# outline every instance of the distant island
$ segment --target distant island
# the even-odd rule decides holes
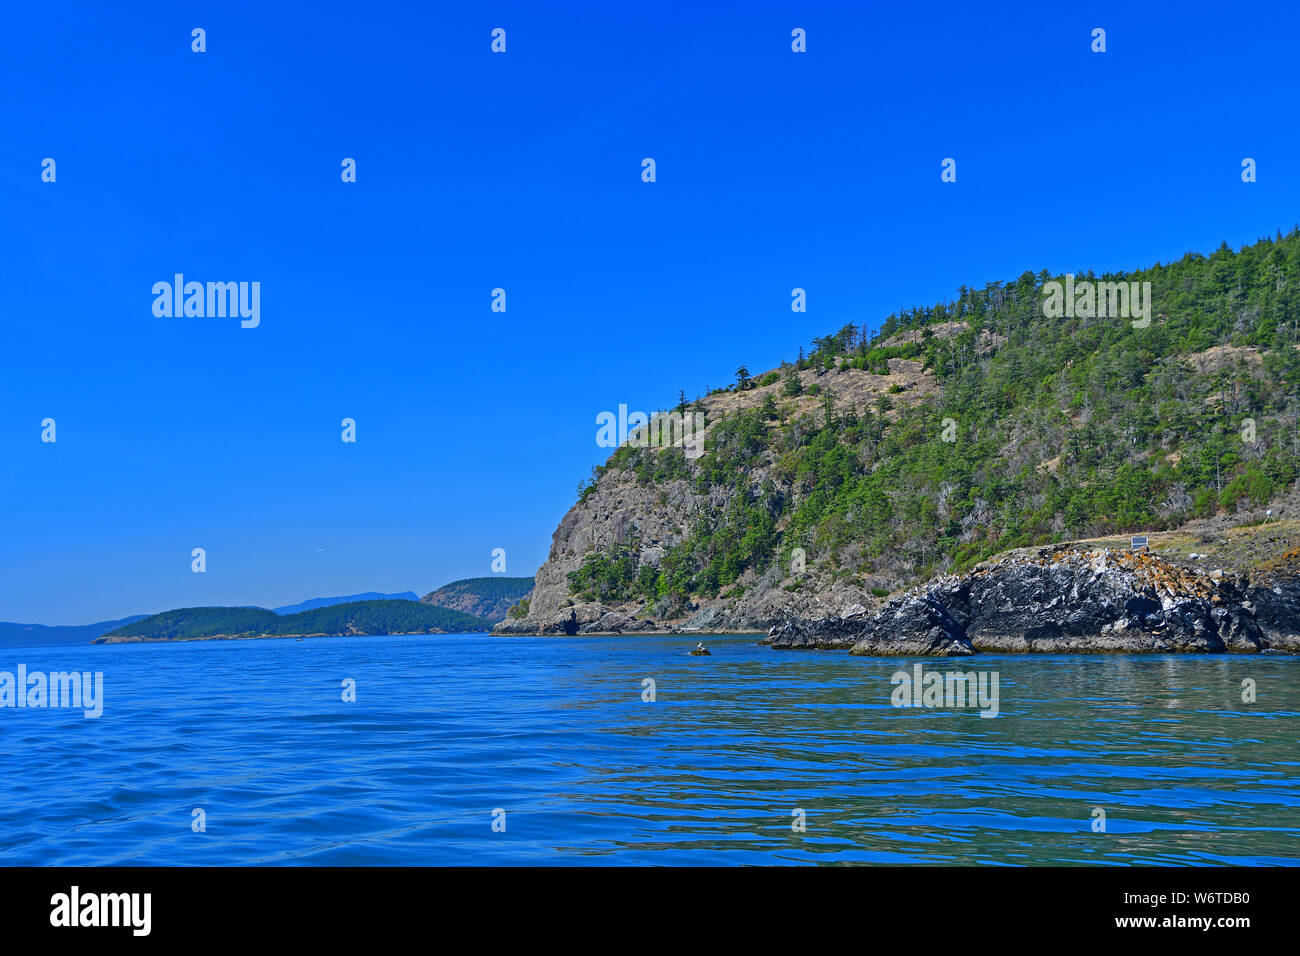
[[[0,646],[40,646],[100,644],[131,642],[228,639],[275,637],[461,633],[483,633],[505,618],[507,610],[525,598],[533,587],[533,578],[497,576],[455,580],[420,598],[415,591],[387,592],[368,591],[345,596],[311,598],[301,602],[267,609],[257,606],[182,608],[155,614],[140,614],[91,624],[61,626],[0,622]]]
[[[126,624],[93,640],[94,644],[287,637],[358,636],[488,632],[493,624],[485,619],[445,608],[407,600],[376,600],[344,603],[283,615],[262,608],[222,607],[185,608],[167,611]]]

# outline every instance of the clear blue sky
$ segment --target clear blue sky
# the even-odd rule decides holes
[[[994,3],[986,13],[958,4],[494,4],[164,4],[7,5],[0,24],[0,275],[0,619],[65,625],[196,604],[275,604],[366,590],[425,592],[458,577],[489,574],[491,548],[506,548],[509,574],[533,573],[581,478],[608,453],[595,445],[596,414],[622,404],[649,412],[729,381],[738,364],[765,370],[848,321],[877,325],[888,313],[1025,271],[1132,268],[1254,239],[1300,222],[1300,16],[1294,3]],[[152,284],[179,272],[194,280],[261,282],[261,327],[245,331],[232,319],[154,318]],[[958,159],[958,183],[940,183],[942,158]],[[190,572],[191,548],[207,548],[207,574]],[[807,314],[789,311],[793,287],[808,289]],[[342,158],[357,158],[358,183],[340,182]],[[1240,182],[1242,158],[1258,160],[1258,183]],[[507,54],[489,51],[492,28],[507,29]],[[357,444],[340,442],[342,418],[357,419]],[[207,29],[207,53],[191,53],[191,28]],[[507,289],[507,313],[489,311],[492,288]],[[792,28],[807,30],[808,53],[790,52]],[[1092,28],[1107,29],[1107,53],[1090,52]],[[44,417],[57,420],[57,444],[39,441]],[[642,158],[656,158],[658,182],[641,182]],[[57,160],[57,182],[40,182],[43,158]]]

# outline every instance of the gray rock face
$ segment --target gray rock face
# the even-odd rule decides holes
[[[700,519],[726,514],[737,493],[732,483],[711,484],[702,493],[693,479],[699,464],[688,459],[686,467],[693,477],[641,483],[632,469],[611,466],[562,519],[553,536],[549,556],[537,573],[526,617],[505,619],[493,629],[496,634],[549,634],[561,632],[569,612],[584,600],[570,592],[568,575],[580,568],[587,556],[637,541],[637,569],[659,566],[667,550],[691,535]],[[808,543],[804,570],[772,566],[761,572],[751,569],[716,597],[693,596],[693,606],[635,602],[604,608],[638,622],[653,621],[655,630],[668,632],[688,627],[721,632],[764,633],[775,623],[793,618],[812,621],[854,604],[873,606],[872,587],[893,586],[910,562],[903,556],[886,556],[854,581],[835,574],[835,567],[860,564],[861,555],[852,544],[833,560]],[[761,373],[746,390],[714,392],[700,400],[707,418],[702,445],[707,458],[717,421],[772,400],[780,406],[787,422],[820,418],[826,395],[841,409],[866,409],[885,396],[896,409],[924,402],[939,392],[938,380],[920,359],[890,358],[887,375],[868,370],[782,367],[778,378],[765,386],[757,383],[770,377]],[[745,479],[753,491],[769,480],[781,496],[794,495],[794,482],[774,465],[776,452],[763,447],[746,464]],[[786,374],[797,376],[806,391],[794,397],[783,393]],[[935,327],[934,334],[957,335],[965,323],[951,323]],[[978,349],[982,355],[997,343],[984,332]],[[707,625],[690,620],[704,610],[712,612]],[[807,391],[816,382],[820,394]],[[908,340],[901,333],[896,345]]]
[[[792,619],[772,627],[765,642],[776,649],[848,649],[860,639],[866,612],[861,604],[853,604],[841,615],[829,615],[811,620]]]
[[[634,537],[641,542],[640,561],[657,565],[665,549],[682,540],[705,503],[686,480],[678,480],[657,484],[641,484],[630,471],[614,469],[605,473],[592,491],[566,514],[553,534],[549,556],[536,575],[526,618],[508,618],[493,628],[496,634],[561,634],[572,613],[579,624],[575,633],[617,633],[632,630],[669,629],[657,623],[648,605],[615,607],[584,603],[570,593],[568,574],[579,569],[587,555],[626,544]]]
[[[719,610],[715,607],[705,607],[694,614],[681,626],[681,630],[697,630],[710,628],[719,617]]]
[[[1257,653],[1263,650],[1300,651],[1300,578],[1264,587],[1246,588],[1242,582],[1170,565],[1145,552],[1105,551],[1046,551],[1010,557],[966,575],[943,577],[890,602],[864,620],[832,616],[808,623],[788,622],[773,628],[768,641],[776,648],[851,648],[851,654],[866,656],[954,656],[981,653]]]
[[[912,592],[893,602],[871,617],[853,647],[851,653],[874,656],[885,654],[944,656],[966,656],[974,653],[964,624],[951,614],[943,599],[957,597],[959,593],[939,586],[932,593]],[[966,608],[954,602],[960,613]]]
[[[811,620],[831,612],[831,608],[872,603],[864,589],[833,580],[829,573],[812,565],[801,577],[796,593],[785,589],[792,581],[777,567],[742,578],[743,594],[696,599],[694,608],[661,608],[641,602],[610,607],[586,603],[570,592],[568,574],[579,569],[588,555],[639,541],[638,565],[658,566],[666,549],[687,538],[702,513],[725,513],[735,489],[715,487],[702,496],[691,481],[677,480],[659,483],[639,483],[634,472],[613,468],[601,476],[594,490],[568,511],[554,533],[548,558],[536,575],[525,618],[506,618],[494,627],[493,634],[562,635],[572,612],[577,617],[579,634],[686,630],[763,633],[776,622],[793,616]],[[764,467],[756,466],[750,478],[757,483],[768,475]]]
[[[861,622],[846,619],[836,616],[829,616],[809,621],[793,620],[771,627],[766,643],[777,649],[848,649],[860,638]]]
[[[1265,646],[1269,649],[1300,654],[1300,577],[1286,577],[1281,579],[1252,586],[1247,592],[1246,610],[1253,613],[1256,622],[1263,633]]]

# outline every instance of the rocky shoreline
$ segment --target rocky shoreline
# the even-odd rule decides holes
[[[771,628],[766,642],[777,649],[841,649],[860,656],[966,656],[978,653],[1300,653],[1300,554],[1291,551],[1279,570],[1252,576],[1189,568],[1167,562],[1145,551],[1043,548],[1013,552],[962,575],[948,575],[911,590],[871,612],[860,605],[814,620],[790,619]]]
[[[718,634],[763,636],[766,632],[763,628],[751,626],[738,627],[713,623],[717,619],[717,615],[699,615],[682,623],[658,622],[650,618],[638,618],[609,609],[597,604],[581,604],[566,608],[567,616],[562,613],[553,615],[551,620],[525,619],[508,619],[497,624],[491,633],[498,636],[586,636],[667,635]],[[695,623],[700,617],[705,619],[703,623]]]

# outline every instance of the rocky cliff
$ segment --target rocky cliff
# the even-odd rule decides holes
[[[688,540],[701,518],[727,514],[740,496],[770,480],[779,495],[793,496],[792,482],[774,473],[774,448],[761,447],[747,460],[743,486],[711,484],[700,490],[699,463],[683,456],[680,448],[646,449],[646,455],[677,455],[687,471],[681,476],[651,481],[630,467],[607,467],[586,494],[565,515],[554,533],[548,558],[536,574],[526,613],[499,623],[493,633],[541,635],[644,632],[703,631],[718,633],[765,633],[775,622],[794,616],[813,618],[856,603],[873,602],[869,589],[874,585],[887,594],[891,573],[864,574],[847,581],[830,566],[808,561],[804,570],[792,572],[789,562],[774,562],[761,571],[748,570],[714,597],[695,593],[688,599],[584,600],[568,579],[589,556],[629,547],[637,570],[658,567],[667,550]],[[755,378],[747,389],[715,392],[691,405],[705,414],[704,452],[727,440],[718,424],[771,403],[776,421],[822,420],[827,397],[836,408],[868,407],[888,395],[891,416],[935,393],[934,377],[919,361],[894,358],[878,373],[859,369],[816,368],[775,370]],[[790,396],[786,383],[791,376],[799,381],[799,394]]]

